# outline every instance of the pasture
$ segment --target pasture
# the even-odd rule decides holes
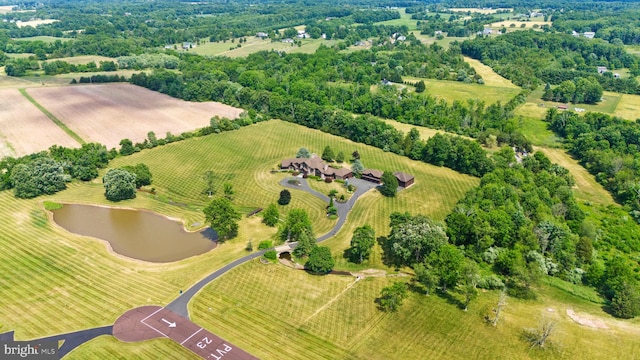
[[[610,193],[604,189],[602,185],[597,182],[594,176],[590,173],[574,159],[564,149],[555,149],[540,147],[534,147],[535,150],[544,153],[550,159],[552,163],[556,163],[568,169],[575,180],[574,193],[577,200],[582,201],[588,201],[594,203],[599,203],[605,205],[616,205]]]
[[[50,36],[33,36],[31,37],[15,38],[12,40],[19,41],[42,41],[46,43],[52,43],[58,40],[64,42],[73,40],[70,38],[65,38]]]
[[[601,304],[593,291],[552,280],[536,289],[540,298],[530,301],[508,298],[501,322],[495,327],[485,324],[483,318],[497,302],[498,293],[494,291],[482,292],[466,313],[456,306],[460,295],[453,293],[448,298],[436,295],[426,296],[416,287],[398,313],[389,314],[378,311],[374,301],[382,288],[394,281],[407,281],[406,277],[371,277],[356,281],[355,277],[330,275],[315,276],[277,264],[266,265],[253,261],[233,270],[204,288],[189,306],[194,321],[263,359],[428,359],[445,357],[449,359],[492,358],[526,359],[535,358],[622,358],[640,345],[637,329],[630,327],[627,322],[614,319],[600,311]],[[557,322],[557,330],[551,338],[551,348],[545,351],[532,350],[520,337],[524,328],[536,328],[541,318],[551,318]],[[580,326],[567,314],[567,310],[575,312],[574,318],[600,319],[610,328],[605,330]]]
[[[475,70],[483,79],[486,86],[496,87],[513,88],[520,88],[516,85],[515,85],[509,80],[499,75],[490,67],[484,64],[478,60],[468,57],[464,57],[464,61],[471,65]]]
[[[490,24],[490,27],[494,29],[500,29],[503,27],[510,29],[516,30],[521,29],[522,24],[527,29],[534,28],[534,25],[537,25],[538,28],[544,25],[552,26],[552,21],[542,21],[543,18],[536,18],[530,21],[506,20]],[[510,27],[513,23],[514,27]]]
[[[448,102],[452,102],[456,100],[464,102],[468,100],[475,100],[482,99],[487,105],[492,104],[498,101],[505,103],[519,93],[519,88],[512,86],[508,87],[502,86],[494,86],[468,83],[444,80],[440,80],[412,77],[407,76],[402,79],[411,82],[417,82],[421,80],[425,82],[426,88],[425,93],[440,99],[444,99]]]
[[[261,51],[282,51],[296,53],[314,53],[321,44],[331,46],[338,42],[333,40],[313,39],[294,39],[302,42],[301,46],[291,43],[284,43],[278,40],[272,43],[271,39],[262,39],[257,37],[249,36],[246,43],[242,43],[240,48],[237,48],[237,40],[233,43],[229,41],[225,42],[207,42],[206,40],[196,47],[189,50],[188,51],[201,55],[210,56],[245,57],[253,53]]]
[[[448,10],[452,12],[465,12],[485,14],[494,14],[498,12],[499,11],[507,11],[511,12],[514,10],[511,8],[495,8],[497,9],[489,8],[449,8]]]
[[[417,21],[411,18],[412,14],[407,14],[404,8],[399,10],[401,17],[398,19],[388,20],[374,23],[374,25],[378,25],[401,26],[406,26],[410,30],[416,30],[417,26]]]
[[[93,62],[97,65],[102,61],[112,61],[117,63],[117,59],[115,58],[108,57],[96,55],[82,55],[78,56],[61,58],[50,59],[45,61],[46,62],[58,61],[62,61],[66,62],[70,64],[78,65],[85,64]],[[92,73],[86,73],[86,77],[94,74]]]
[[[619,93],[604,91],[603,93],[602,100],[596,104],[581,104],[563,103],[541,100],[544,92],[544,87],[540,86],[535,90],[530,93],[526,100],[526,102],[515,110],[513,114],[528,117],[544,118],[549,108],[561,105],[567,105],[569,110],[574,110],[577,108],[585,109],[585,111],[602,112],[602,113],[613,114],[617,109],[623,95]]]
[[[167,131],[176,134],[209,125],[210,118],[216,115],[234,119],[243,111],[220,103],[213,102],[193,103],[180,100],[144,88],[126,84],[102,84],[98,85],[84,85],[60,87],[43,87],[26,89],[28,93],[40,104],[86,141],[104,143],[108,148],[117,147],[121,139],[128,138],[134,142],[141,142],[146,138],[149,131],[154,131],[159,137],[163,137]]]
[[[636,119],[640,118],[640,95],[621,94],[613,115],[629,120],[635,121]]]
[[[28,101],[17,89],[0,89],[0,157],[7,156],[22,156],[48,149],[52,145],[56,144],[68,147],[78,147],[79,143],[67,134],[35,106]]]

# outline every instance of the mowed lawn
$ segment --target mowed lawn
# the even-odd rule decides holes
[[[402,79],[411,82],[417,82],[421,80],[425,82],[426,88],[425,93],[440,99],[444,99],[450,102],[457,100],[464,102],[468,100],[483,100],[487,106],[501,100],[503,104],[507,102],[519,93],[519,88],[511,86],[495,86],[467,83],[454,81],[440,80],[412,77],[407,76]]]
[[[614,112],[614,115],[625,119],[634,121],[640,117],[640,96],[638,95],[622,94],[620,99]]]
[[[204,288],[189,305],[193,321],[262,359],[501,359],[562,358],[567,359],[626,358],[640,347],[636,320],[630,323],[614,319],[602,312],[594,291],[569,285],[544,285],[537,290],[539,299],[530,301],[508,298],[501,322],[495,327],[485,324],[483,318],[498,301],[498,292],[482,292],[465,313],[455,304],[461,297],[454,293],[451,301],[436,295],[426,296],[418,291],[412,292],[399,312],[387,314],[377,310],[375,302],[382,288],[396,281],[408,282],[408,277],[384,277],[366,278],[356,281],[356,277],[335,275],[315,276],[277,264],[266,265],[253,261],[233,270]],[[544,351],[531,350],[521,338],[524,328],[536,328],[543,317],[557,321],[556,332],[551,336],[549,349]],[[567,316],[567,308],[585,317],[600,318],[611,329],[599,330],[580,326]],[[570,291],[586,297],[573,296]]]

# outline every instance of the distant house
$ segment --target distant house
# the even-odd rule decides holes
[[[404,41],[406,40],[406,36],[400,35],[402,36],[399,36],[395,39],[398,41]]]
[[[598,65],[597,70],[599,74],[603,74],[603,73],[607,72],[607,68],[604,66],[599,66]]]
[[[380,184],[383,173],[382,171],[373,169],[365,169],[362,174],[362,179],[368,181]]]
[[[290,38],[286,38],[281,41],[284,43],[293,43],[294,41],[294,40]]]
[[[493,32],[494,31],[490,28],[484,28],[483,33],[483,35],[491,35]]]
[[[441,35],[444,33],[440,30],[436,30],[434,33],[434,35]]]
[[[543,17],[544,15],[543,13],[537,12],[532,12],[534,11],[530,12],[529,17],[532,18],[539,17]]]
[[[562,110],[568,110],[568,105],[559,105],[558,104],[557,109]]]
[[[327,37],[326,33],[323,33],[321,36],[322,39],[326,39]]]
[[[580,35],[578,32],[574,31],[572,31],[572,36],[577,37],[581,36]]]
[[[309,158],[295,158],[282,160],[281,165],[281,169],[297,171],[304,175],[311,176],[317,176],[323,179],[328,178],[345,180],[354,176],[353,175],[352,171],[346,168],[335,169],[331,167],[320,158],[316,156]]]
[[[382,79],[381,84],[384,85],[389,86],[394,84],[390,81],[386,79]]]
[[[307,33],[303,30],[299,30],[297,36],[299,38],[303,38],[301,39],[307,38],[309,37]]]
[[[183,42],[182,47],[182,49],[187,50],[191,48],[195,48],[196,46],[196,44],[189,42]]]
[[[175,47],[172,45],[166,45],[165,44],[164,49],[172,49]]]
[[[595,32],[585,32],[584,31],[583,36],[586,38],[590,39],[594,38],[595,34]]]
[[[355,46],[366,46],[366,43],[363,41],[357,41],[355,44]]]
[[[263,32],[257,32],[256,35],[256,37],[261,38],[266,38],[270,36],[267,33]]]
[[[394,172],[394,176],[397,178],[399,186],[405,188],[406,188],[414,184],[414,176],[411,175],[406,173],[400,172]]]

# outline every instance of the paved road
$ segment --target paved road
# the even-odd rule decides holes
[[[193,285],[165,307],[167,309],[189,320],[188,305],[189,301],[205,286],[228,271],[242,264],[251,260],[262,256],[268,250],[261,250],[243,257],[232,262],[215,271]],[[356,190],[349,200],[345,203],[341,203],[335,202],[334,204],[338,211],[338,218],[333,228],[327,233],[317,238],[317,242],[321,242],[335,235],[344,224],[348,214],[351,210],[359,197],[378,185],[364,180],[352,178],[348,182],[356,186]],[[113,325],[90,329],[47,337],[37,340],[65,340],[59,351],[60,357],[64,356],[77,347],[86,342],[100,335],[111,335],[113,332]],[[310,188],[306,179],[298,178],[301,184],[300,186],[287,183],[288,177],[279,183],[286,187],[306,191],[328,203],[329,197],[321,193]],[[13,332],[0,334],[0,340],[13,340]],[[290,248],[295,248],[296,243],[292,243]]]

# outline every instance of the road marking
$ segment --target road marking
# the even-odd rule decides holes
[[[165,337],[170,338],[170,337],[154,327],[148,324],[147,324],[142,320],[141,319],[141,323],[145,325],[159,333]]]
[[[146,320],[160,311],[164,309],[164,307],[161,307],[161,308],[157,310],[140,321],[144,323],[145,319]]]
[[[170,322],[167,320],[163,318],[161,320],[167,324],[169,328],[174,328],[176,327],[176,323],[174,322]]]
[[[179,344],[182,345],[191,338],[201,331],[204,328],[201,328],[195,332],[187,338],[182,342]]]

